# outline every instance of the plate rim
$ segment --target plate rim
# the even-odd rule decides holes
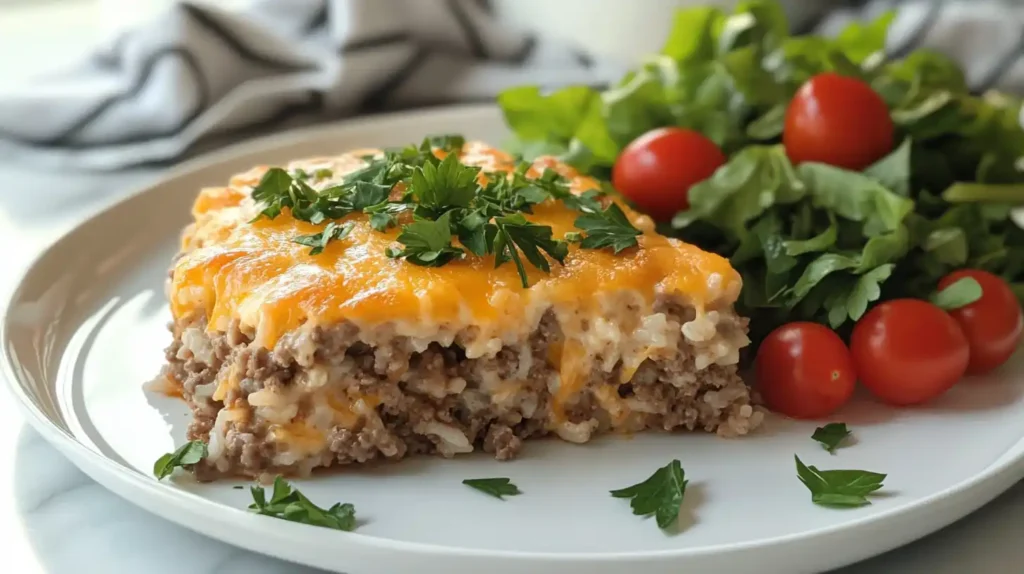
[[[35,384],[18,376],[9,340],[9,310],[22,298],[26,280],[48,258],[94,220],[173,181],[229,161],[345,131],[382,122],[417,122],[427,118],[486,116],[497,113],[496,104],[458,105],[376,114],[268,134],[193,157],[165,171],[117,199],[96,206],[35,254],[14,277],[13,287],[0,302],[0,379],[31,426],[87,475],[129,501],[155,513],[156,504],[176,506],[182,511],[175,516],[159,515],[186,528],[226,541],[212,525],[233,523],[243,530],[270,531],[280,529],[294,540],[304,538],[314,545],[319,537],[308,530],[311,526],[275,521],[244,526],[245,520],[264,518],[178,488],[169,488],[140,471],[119,463],[89,448],[69,432],[54,422],[26,390]],[[858,533],[898,518],[910,519],[925,512],[933,504],[974,494],[980,501],[972,501],[966,510],[959,510],[916,531],[909,540],[895,537],[884,549],[877,544],[846,563],[879,554],[924,536],[966,516],[1024,477],[1024,435],[982,470],[950,486],[897,507],[822,528],[752,540],[676,549],[604,552],[544,552],[473,548],[401,540],[352,532],[329,533],[378,550],[455,558],[477,558],[557,564],[635,561],[658,562],[713,556],[724,553],[765,550],[797,543],[812,543],[833,535]],[[263,550],[256,544],[236,540],[230,543],[263,553],[280,554]],[[324,568],[323,563],[283,555],[287,559]],[[134,489],[131,495],[113,487],[114,483]],[[185,520],[181,514],[200,519],[194,522]],[[1016,448],[1021,452],[1006,456]],[[152,504],[141,501],[148,496]]]

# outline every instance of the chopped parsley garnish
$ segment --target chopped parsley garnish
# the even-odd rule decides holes
[[[163,454],[154,464],[153,473],[155,477],[159,480],[171,475],[175,468],[182,467],[180,468],[188,469],[205,458],[208,452],[206,443],[199,441],[191,441],[186,443],[172,453]]]
[[[867,505],[871,502],[865,497],[881,488],[886,475],[862,470],[830,470],[822,471],[813,466],[805,466],[800,459],[795,456],[798,477],[812,494],[812,502],[819,505],[831,507],[854,507]]]
[[[297,236],[293,239],[294,242],[311,247],[309,254],[314,255],[321,253],[330,241],[343,239],[350,233],[354,226],[353,222],[340,223],[332,220],[325,228],[322,232],[316,234]]]
[[[610,246],[616,254],[627,248],[638,246],[637,237],[643,233],[633,226],[619,206],[613,203],[602,211],[594,213],[586,213],[577,218],[574,225],[587,233],[581,240],[581,247],[589,249],[601,249]]]
[[[436,218],[454,208],[468,208],[475,197],[478,187],[476,179],[480,169],[462,164],[456,153],[450,153],[437,166],[429,162],[414,172],[409,185],[410,192],[418,200],[417,211],[421,214],[437,214]]]
[[[453,260],[464,256],[464,251],[452,245],[452,236],[450,226],[450,212],[443,215],[435,221],[424,219],[419,219],[408,225],[404,225],[396,240],[404,246],[404,249],[388,248],[386,255],[392,258],[403,258],[412,263],[423,266],[434,267],[439,267]]]
[[[248,508],[259,514],[300,523],[346,531],[352,531],[355,526],[355,507],[350,503],[336,503],[328,509],[318,507],[279,475],[274,481],[271,499],[267,501],[263,486],[251,486],[250,490],[254,501]]]
[[[310,255],[320,254],[331,241],[342,239],[350,233],[354,224],[337,222],[349,214],[362,212],[369,216],[369,225],[379,233],[400,226],[396,240],[402,247],[388,247],[385,254],[417,265],[437,267],[465,257],[467,252],[477,256],[494,255],[496,267],[512,262],[525,288],[529,286],[526,262],[545,273],[550,273],[550,259],[562,264],[567,254],[570,241],[586,249],[610,248],[616,253],[637,245],[638,231],[616,203],[602,204],[603,191],[591,190],[579,195],[572,193],[568,180],[550,167],[535,177],[528,176],[532,165],[522,161],[511,173],[482,176],[479,168],[462,164],[458,153],[466,142],[461,136],[447,135],[426,138],[420,145],[388,150],[381,156],[363,158],[367,165],[345,176],[340,183],[318,191],[305,182],[333,177],[331,170],[319,169],[310,174],[298,168],[290,173],[280,168],[269,168],[251,194],[260,207],[260,218],[274,219],[287,208],[296,219],[316,224],[328,223],[320,233],[294,237],[295,242],[311,247]],[[571,232],[563,239],[554,238],[552,227],[527,220],[535,205],[553,199],[582,214],[575,222],[581,232]],[[399,217],[408,211],[413,216],[400,222]]]
[[[527,274],[520,255],[520,251],[532,265],[546,272],[550,272],[550,267],[541,250],[562,264],[568,253],[568,247],[565,242],[552,239],[552,227],[539,225],[529,222],[519,213],[493,219],[497,229],[493,242],[493,249],[496,267],[510,260],[514,262],[519,272],[523,287],[528,287]]]
[[[658,470],[645,481],[623,489],[615,490],[610,492],[613,497],[631,499],[630,505],[635,515],[648,516],[654,513],[659,528],[667,529],[677,520],[687,483],[680,461],[676,459]]]
[[[931,302],[937,306],[947,311],[957,309],[971,304],[979,300],[982,296],[982,288],[976,279],[969,277],[963,277],[934,294],[931,298]]]
[[[481,478],[479,479],[466,479],[462,481],[463,484],[504,501],[504,496],[512,496],[522,494],[516,484],[512,484],[509,478]]]
[[[812,439],[818,442],[831,454],[835,454],[835,451],[838,447],[851,433],[848,429],[845,423],[829,423],[822,427],[817,427],[812,435]]]

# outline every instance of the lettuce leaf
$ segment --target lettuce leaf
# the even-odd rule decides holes
[[[900,59],[885,59],[886,32],[894,16],[887,12],[870,21],[851,23],[834,36],[791,36],[781,4],[767,0],[740,1],[730,13],[711,6],[678,10],[660,54],[654,54],[607,91],[576,87],[545,93],[530,87],[507,90],[498,100],[522,150],[557,154],[594,176],[607,176],[623,146],[650,129],[670,125],[697,130],[720,146],[730,159],[709,178],[689,189],[689,207],[660,229],[729,258],[744,280],[739,310],[752,318],[753,339],[790,320],[816,320],[844,332],[876,302],[891,297],[927,297],[941,276],[958,267],[973,266],[1002,275],[1024,296],[1024,232],[1010,220],[1010,205],[1024,205],[1024,131],[1020,126],[1022,100],[997,93],[971,94],[961,69],[946,56],[920,49]],[[787,106],[797,89],[810,78],[826,71],[857,77],[868,83],[889,106],[899,146],[860,173],[814,162],[792,165],[781,142]]]

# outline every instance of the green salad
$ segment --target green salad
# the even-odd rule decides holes
[[[1024,203],[1024,175],[1018,163],[1024,152],[1024,133],[1020,126],[1020,100],[996,93],[972,94],[958,65],[938,54],[920,50],[896,61],[885,57],[884,46],[891,13],[865,23],[853,23],[834,37],[791,36],[782,9],[772,1],[743,2],[730,14],[709,6],[679,10],[663,49],[606,91],[573,85],[547,94],[535,86],[516,87],[501,94],[498,101],[516,138],[510,147],[527,158],[552,153],[587,173],[616,182],[615,163],[634,140],[653,129],[671,126],[697,131],[720,148],[726,159],[710,176],[692,185],[679,212],[655,214],[663,232],[728,257],[745,281],[738,310],[751,318],[752,338],[757,342],[781,324],[798,320],[818,321],[845,335],[876,302],[900,297],[927,298],[934,294],[938,280],[954,269],[971,267],[1004,277],[1019,297],[1024,297],[1024,232],[1011,220],[1011,206]],[[794,100],[808,80],[827,73],[858,80],[881,98],[888,112],[892,143],[867,165],[843,166],[820,161],[792,161],[795,145],[786,129]],[[808,144],[826,150],[839,149],[871,130],[857,105],[819,127]]]

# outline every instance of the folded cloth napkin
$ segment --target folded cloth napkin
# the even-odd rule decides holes
[[[115,169],[141,164],[170,163],[197,149],[197,143],[235,139],[300,123],[382,110],[462,102],[489,101],[504,88],[527,83],[553,88],[569,84],[605,85],[619,78],[624,70],[619,63],[596,61],[577,47],[537,37],[500,21],[484,0],[261,0],[239,11],[227,11],[206,3],[181,2],[158,17],[96,49],[75,68],[14,89],[0,89],[0,157],[33,159],[64,167]],[[922,44],[952,55],[964,65],[971,86],[979,90],[995,87],[1024,92],[1023,7],[989,0],[877,2],[837,2],[838,7],[800,28],[833,31],[846,22],[896,7],[899,13],[891,28],[889,50],[898,55]]]

